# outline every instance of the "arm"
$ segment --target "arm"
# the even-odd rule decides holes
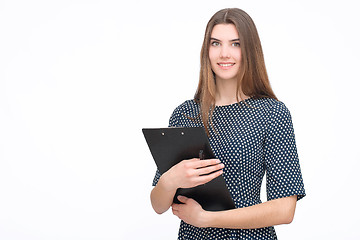
[[[188,160],[184,160],[177,164],[171,168],[161,176],[157,185],[153,189],[150,196],[153,209],[159,214],[166,212],[172,204],[174,196],[176,192],[177,188],[189,188],[204,184],[208,182],[222,174],[222,170],[221,169],[225,166],[222,164],[218,164],[221,162],[217,159],[202,160],[195,158]]]
[[[282,198],[266,202],[253,206],[226,211],[218,212],[208,212],[208,225],[212,227],[231,228],[237,228],[246,229],[259,228],[283,224],[288,224],[292,222],[294,216],[296,204],[296,196],[290,196],[292,197]]]
[[[172,204],[175,193],[176,193],[176,189],[172,189],[165,183],[167,183],[166,178],[164,173],[160,178],[156,186],[152,189],[150,197],[151,199],[151,203],[153,208],[156,213],[161,214],[167,211],[171,204]]]
[[[203,210],[199,204],[195,200],[181,196],[179,196],[179,200],[185,204],[172,204],[173,213],[181,219],[189,224],[199,227],[212,227],[221,228],[244,229],[248,229],[261,228],[275,225],[288,224],[292,222],[294,216],[297,198],[296,194],[294,196],[273,200],[252,206],[224,211],[212,212]]]

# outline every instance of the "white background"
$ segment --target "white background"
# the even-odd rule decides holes
[[[215,12],[226,7],[238,7],[246,11],[256,23],[263,46],[268,73],[275,93],[287,106],[292,114],[301,165],[307,196],[298,202],[295,218],[292,224],[276,227],[279,239],[359,239],[359,152],[359,71],[360,37],[358,27],[360,20],[355,1],[240,1],[80,1],[0,1],[0,239],[176,239],[179,221],[170,211],[160,216],[153,212],[149,199],[155,166],[141,131],[142,127],[165,127],[174,108],[186,100],[192,98],[198,82],[200,51],[206,24]]]

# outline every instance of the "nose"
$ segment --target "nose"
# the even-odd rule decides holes
[[[230,58],[230,50],[227,46],[223,45],[222,47],[221,45],[220,57],[223,58]]]

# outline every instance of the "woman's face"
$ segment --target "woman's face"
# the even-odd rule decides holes
[[[209,57],[212,69],[216,76],[216,80],[229,80],[227,79],[235,80],[238,72],[240,68],[241,58],[241,52],[239,36],[237,30],[233,24],[219,24],[214,26],[211,35],[209,53]]]

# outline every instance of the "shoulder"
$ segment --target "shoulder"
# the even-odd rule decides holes
[[[267,109],[267,111],[280,108],[285,107],[285,104],[282,102],[278,100],[271,98],[252,98],[245,100],[252,106],[256,108],[260,108],[266,111]]]
[[[263,114],[266,115],[266,121],[264,118],[265,122],[267,131],[274,132],[274,130],[278,134],[281,132],[285,131],[289,131],[293,132],[292,118],[289,110],[285,104],[281,101],[273,99],[267,98],[260,100],[263,107]]]
[[[290,120],[291,122],[291,115],[289,110],[283,102],[276,100],[273,99],[273,102],[271,106],[270,117],[271,115],[271,121],[286,121]]]
[[[269,118],[273,118],[279,115],[290,115],[290,113],[288,109],[285,104],[281,101],[275,99],[269,98],[261,98],[257,99],[253,99],[248,103],[254,107],[258,109],[268,116]]]
[[[187,100],[178,106],[177,106],[173,112],[173,114],[187,114],[195,112],[198,112],[199,108],[198,102],[197,104],[194,99],[190,100]]]
[[[196,118],[200,113],[199,109],[199,104],[194,101],[196,100],[193,99],[191,100],[187,100],[175,108],[170,118],[169,125],[170,126],[178,126],[180,122],[181,122],[190,118]]]

